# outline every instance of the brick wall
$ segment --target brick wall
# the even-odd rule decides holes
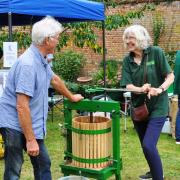
[[[153,36],[152,28],[153,26],[153,18],[156,14],[160,14],[163,19],[164,19],[165,25],[165,30],[161,38],[160,37],[159,46],[161,47],[166,51],[175,51],[179,49],[180,49],[180,1],[176,1],[169,4],[168,4],[164,2],[161,3],[157,6],[155,11],[148,11],[144,12],[144,17],[140,19],[134,20],[133,19],[132,24],[140,24],[144,26],[149,32],[151,36],[152,38]],[[126,53],[127,53],[123,46],[122,37],[123,32],[125,28],[118,28],[120,29],[110,31],[106,31],[106,41],[107,55],[107,59],[117,59],[121,61]],[[83,50],[79,48],[72,46],[71,42],[68,47],[63,50],[70,49],[75,50],[78,52],[83,52],[88,60],[83,72],[82,73],[83,75],[87,75],[91,74],[97,70],[99,64],[102,59],[102,55],[97,54],[95,53],[90,49],[85,47]],[[138,9],[144,5],[145,4],[142,3],[138,4],[124,4],[118,7],[114,8],[109,8],[107,12],[106,13],[107,15],[117,13],[125,13],[131,10],[136,10],[138,7]],[[102,33],[101,31],[97,31],[98,36],[99,38],[98,43],[102,44]]]

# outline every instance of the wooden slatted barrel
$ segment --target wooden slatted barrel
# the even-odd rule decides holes
[[[109,118],[97,116],[93,116],[93,122],[90,122],[90,117],[88,116],[81,116],[73,119],[72,124],[72,156],[73,162],[71,163],[75,166],[85,168],[103,168],[109,165],[110,163],[109,157],[111,156],[112,142],[111,125],[111,121]]]

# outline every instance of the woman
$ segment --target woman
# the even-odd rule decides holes
[[[176,120],[175,136],[176,138],[176,144],[180,145],[180,85],[179,87],[180,81],[180,50],[178,51],[177,51],[174,70],[175,75],[174,88],[174,94],[177,94],[178,96],[178,110]]]
[[[133,120],[134,126],[136,130],[140,140],[144,155],[148,163],[150,169],[151,170],[144,175],[140,176],[141,179],[146,179],[153,178],[153,180],[163,180],[163,170],[161,160],[156,147],[161,131],[165,121],[168,114],[168,97],[167,90],[170,85],[174,80],[174,76],[168,63],[163,52],[159,47],[151,46],[150,43],[151,40],[149,34],[146,29],[142,26],[138,25],[132,25],[125,30],[123,36],[123,40],[126,47],[129,53],[124,59],[123,63],[122,74],[121,86],[125,86],[127,89],[137,93],[132,93],[132,103],[133,107],[137,107],[141,105],[146,101],[147,106],[149,113],[147,120],[139,122]]]

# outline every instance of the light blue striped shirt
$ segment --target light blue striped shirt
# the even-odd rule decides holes
[[[22,130],[19,123],[17,111],[16,106],[17,97],[17,93],[21,93],[29,96],[30,100],[29,104],[31,113],[32,123],[33,130],[35,135],[36,139],[43,139],[46,133],[46,124],[48,109],[48,90],[53,74],[54,74],[46,59],[42,56],[37,48],[32,44],[18,59],[16,63],[12,67],[9,72],[6,84],[5,89],[0,99],[0,127],[12,128],[19,131],[23,131]]]

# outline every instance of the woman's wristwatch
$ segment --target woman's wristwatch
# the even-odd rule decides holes
[[[162,90],[162,92],[161,93],[165,91],[165,89],[161,86],[158,88]]]

